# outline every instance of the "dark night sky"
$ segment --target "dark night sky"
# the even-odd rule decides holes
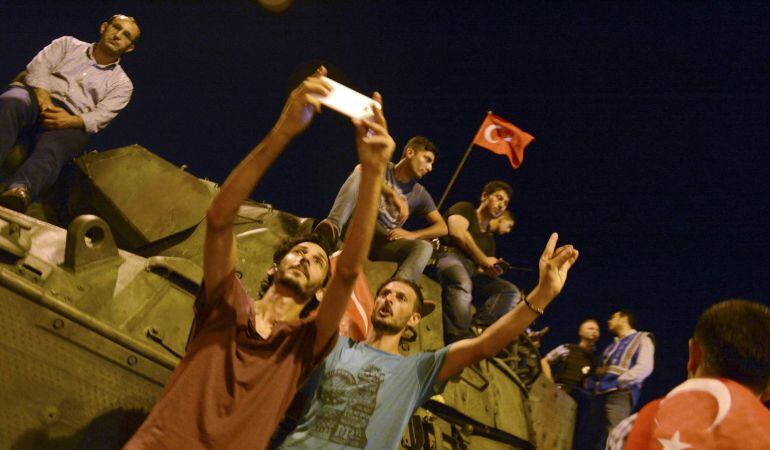
[[[499,241],[500,255],[517,265],[533,266],[551,230],[581,249],[581,260],[571,273],[567,288],[540,322],[552,326],[544,348],[575,339],[577,323],[589,315],[604,320],[614,310],[625,306],[638,312],[641,327],[657,334],[656,370],[646,385],[644,400],[659,396],[684,379],[687,341],[699,312],[720,298],[741,297],[767,302],[770,285],[768,256],[770,148],[770,5],[763,3],[708,4],[684,2],[646,4],[538,2],[299,1],[281,16],[265,12],[254,1],[99,1],[0,1],[0,80],[10,80],[40,48],[62,34],[95,41],[99,22],[116,11],[136,16],[144,32],[137,50],[122,62],[136,86],[133,102],[108,128],[91,140],[90,148],[104,150],[137,142],[176,164],[188,164],[191,173],[220,182],[272,125],[292,84],[319,61],[330,67],[333,78],[363,92],[381,91],[391,130],[399,146],[415,133],[428,136],[443,150],[434,171],[423,180],[437,201],[488,109],[508,119],[536,136],[521,169],[513,172],[506,159],[480,149],[474,150],[448,201],[476,200],[484,182],[497,177],[511,182],[516,192],[511,209],[520,221],[513,233]],[[253,195],[300,216],[325,216],[338,188],[356,162],[351,128],[341,116],[329,111],[318,118],[309,131],[294,142]],[[534,285],[534,274],[521,273],[508,276],[526,291]],[[610,340],[605,329],[601,347]]]

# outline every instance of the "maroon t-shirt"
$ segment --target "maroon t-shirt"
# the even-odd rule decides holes
[[[231,274],[215,289],[211,299],[206,299],[203,288],[196,299],[193,332],[185,356],[172,374],[159,400],[144,423],[124,448],[129,449],[264,449],[298,389],[316,366],[335,345],[336,332],[317,359],[312,356],[316,331],[314,317],[290,323],[277,322],[267,340],[260,337],[253,325],[253,302],[235,275]]]

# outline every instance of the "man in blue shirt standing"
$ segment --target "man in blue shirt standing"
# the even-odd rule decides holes
[[[131,81],[120,66],[120,56],[133,50],[141,31],[133,18],[119,14],[111,17],[100,25],[100,38],[98,42],[90,44],[68,36],[58,38],[38,53],[27,66],[25,71],[0,98],[0,163],[4,160],[22,132],[30,132],[34,138],[28,158],[12,176],[4,181],[5,188],[0,197],[0,205],[24,213],[30,202],[55,182],[63,165],[83,150],[90,135],[104,128],[129,103],[133,89]]]
[[[614,341],[604,351],[600,359],[600,365],[593,375],[592,389],[596,396],[596,406],[604,411],[604,429],[603,434],[605,438],[614,427],[631,414],[640,397],[643,382],[652,373],[654,366],[654,353],[655,347],[651,333],[636,330],[636,316],[628,310],[621,310],[612,314],[607,323],[608,330],[615,335]]]
[[[578,251],[569,245],[556,248],[558,237],[554,232],[549,239],[539,263],[539,284],[514,308],[476,337],[455,342],[434,352],[424,352],[406,357],[399,355],[398,344],[407,328],[417,326],[422,316],[431,312],[434,306],[424,301],[419,287],[410,280],[390,279],[378,289],[372,319],[374,329],[365,343],[348,339],[339,339],[335,347],[319,368],[320,381],[309,406],[296,429],[283,444],[282,449],[395,449],[414,410],[434,394],[434,384],[448,379],[473,363],[493,356],[519,336],[562,290],[569,270],[578,258]]]

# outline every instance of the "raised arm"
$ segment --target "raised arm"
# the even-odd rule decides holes
[[[499,353],[504,347],[517,338],[537,317],[537,313],[525,303],[527,302],[535,308],[545,309],[561,291],[566,281],[568,272],[578,257],[578,251],[569,244],[556,249],[558,235],[553,232],[539,261],[539,282],[529,295],[512,310],[499,319],[476,338],[461,340],[451,345],[444,364],[439,375],[439,380],[444,380],[461,371],[467,366],[482,359],[492,357]]]
[[[276,124],[268,134],[241,162],[231,173],[212,202],[207,212],[207,222],[203,263],[206,298],[210,298],[211,293],[236,266],[236,247],[233,232],[233,224],[241,204],[246,201],[264,174],[293,138],[304,130],[311,122],[315,112],[320,111],[321,105],[316,95],[326,95],[330,87],[318,78],[327,71],[322,67],[312,76],[303,81],[290,95]]]
[[[335,271],[330,281],[317,315],[316,322],[317,333],[314,349],[316,355],[322,351],[331,336],[338,332],[339,323],[344,313],[357,277],[363,272],[363,267],[367,257],[373,235],[378,209],[378,202],[385,170],[395,148],[395,144],[387,130],[387,126],[383,113],[379,108],[375,108],[375,116],[372,121],[354,122],[356,130],[356,145],[361,167],[361,176],[356,207],[349,223],[342,252],[338,258]],[[375,93],[373,98],[382,104],[382,100],[379,94]]]

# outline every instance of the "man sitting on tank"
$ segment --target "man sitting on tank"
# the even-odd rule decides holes
[[[501,180],[494,180],[484,184],[478,206],[466,201],[455,203],[445,214],[450,234],[442,239],[442,245],[436,257],[436,277],[442,287],[444,337],[446,344],[473,336],[472,325],[484,328],[488,326],[515,306],[521,295],[519,288],[500,277],[508,266],[506,262],[496,256],[496,237],[508,234],[515,224],[513,217],[507,210],[512,192],[511,186]],[[477,309],[476,314],[472,316],[471,307],[472,303]]]
[[[396,262],[398,266],[393,276],[417,282],[434,252],[429,240],[446,235],[447,226],[428,191],[419,181],[432,170],[438,154],[438,149],[431,141],[422,136],[415,136],[406,143],[400,160],[396,163],[389,163],[383,181],[382,197],[380,201],[377,223],[369,257],[374,261],[385,261]],[[315,231],[327,241],[331,247],[336,245],[340,232],[346,225],[356,198],[360,174],[357,166],[340,189],[327,218],[319,223]],[[427,222],[427,226],[411,231],[402,228],[408,217],[418,218]]]
[[[100,39],[95,43],[87,43],[70,36],[59,37],[44,48],[30,61],[25,70],[0,97],[0,163],[4,161],[20,134],[25,133],[34,138],[28,158],[11,176],[3,181],[4,186],[0,195],[0,206],[25,213],[31,201],[53,185],[65,163],[78,155],[85,147],[90,136],[105,128],[129,103],[133,90],[133,84],[120,65],[122,56],[133,51],[140,36],[140,30],[134,18],[116,13],[99,26]]]
[[[321,107],[319,96],[328,94],[330,86],[320,78],[327,71],[322,67],[291,93],[275,126],[232,172],[208,209],[204,254],[204,273],[203,286],[195,304],[195,320],[185,356],[172,374],[160,399],[145,422],[124,448],[131,449],[264,449],[298,388],[335,345],[339,323],[357,277],[362,272],[373,234],[383,175],[396,145],[388,133],[382,111],[376,108],[374,119],[354,122],[356,146],[362,170],[358,201],[346,237],[346,243],[324,295],[324,300],[315,317],[299,319],[300,311],[324,284],[329,272],[329,255],[315,237],[297,239],[276,252],[273,265],[268,269],[268,287],[260,299],[250,299],[236,274],[237,251],[233,227],[240,205],[245,201],[274,161],[295,137],[305,130]],[[375,92],[374,99],[381,102],[381,97]]]

